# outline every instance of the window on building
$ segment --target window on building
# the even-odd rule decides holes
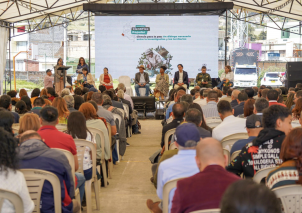
[[[26,51],[27,49],[27,41],[17,41],[16,44],[17,49],[18,53],[20,51]]]
[[[83,38],[84,41],[88,41],[89,39],[89,35],[87,34],[85,34]],[[90,34],[90,40],[92,36]]]

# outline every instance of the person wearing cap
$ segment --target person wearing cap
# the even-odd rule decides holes
[[[52,73],[50,69],[47,69],[46,72],[46,76],[44,78],[44,87],[45,89],[49,87],[53,87],[54,77],[50,77],[52,76]]]
[[[196,153],[195,149],[197,144],[200,140],[200,134],[195,124],[191,123],[185,123],[180,125],[176,128],[175,135],[175,143],[179,150],[177,154],[170,158],[164,161],[159,165],[157,179],[157,195],[162,201],[163,197],[163,188],[165,184],[169,181],[174,179],[188,177],[200,172],[195,162],[195,157]],[[147,206],[151,212],[157,213],[162,212],[162,202],[154,202],[150,199],[147,199]],[[174,194],[175,188],[170,191],[169,197],[169,211],[171,208],[171,204]]]
[[[231,149],[230,154],[231,155],[236,151],[242,150],[243,147],[247,144],[252,141],[258,136],[260,131],[263,129],[262,126],[262,116],[257,116],[259,115],[252,114],[246,118],[246,128],[249,138],[245,139],[238,140],[238,141],[234,143]]]
[[[212,138],[205,138],[199,142],[196,148],[196,163],[199,169],[199,172],[192,176],[182,179],[178,181],[175,193],[173,199],[171,213],[187,213],[200,210],[219,208],[220,201],[228,186],[241,179],[233,174],[226,171],[225,167],[228,161],[228,157],[223,153],[223,149],[220,142]]]
[[[146,88],[146,92],[145,96],[149,96],[149,76],[147,72],[144,72],[145,68],[144,65],[141,65],[137,68],[139,68],[139,72],[135,74],[135,88],[136,94],[138,97],[141,96],[140,91],[139,93],[139,88]]]
[[[282,143],[286,135],[288,135],[292,128],[291,122],[292,118],[291,113],[289,109],[279,105],[273,105],[263,111],[262,123],[263,127],[258,136],[244,147],[242,149],[238,156],[228,165],[226,169],[231,172],[239,176],[242,174],[247,178],[251,178],[261,169],[277,166],[283,162],[279,157]]]

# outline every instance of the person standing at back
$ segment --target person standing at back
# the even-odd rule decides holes
[[[223,154],[223,150],[220,142],[212,138],[205,138],[198,143],[196,149],[196,155],[195,160],[200,172],[190,177],[182,179],[178,181],[172,204],[171,213],[189,213],[195,211],[215,208],[219,208],[219,204],[223,194],[230,184],[236,181],[240,180],[240,178],[231,173],[227,172],[225,169],[228,160],[226,155]]]
[[[222,123],[217,126],[213,129],[212,136],[214,138],[219,141],[220,141],[227,136],[238,133],[246,133],[245,125],[245,119],[234,117],[230,103],[227,101],[223,100],[219,102],[217,106],[219,115],[222,121]]]
[[[287,108],[278,105],[274,105],[264,110],[263,115],[263,125],[264,129],[260,131],[259,135],[253,141],[249,143],[245,146],[237,157],[231,162],[227,168],[227,170],[239,176],[243,173],[246,178],[252,178],[255,174],[255,173],[261,169],[278,165],[283,161],[279,158],[282,143],[286,135],[290,132],[292,128],[291,123],[292,119],[291,112]]]
[[[47,69],[46,72],[46,76],[44,78],[44,89],[47,89],[49,87],[53,87],[54,77],[52,77],[52,71],[49,69]]]
[[[145,96],[149,96],[149,76],[147,72],[144,72],[145,68],[144,65],[141,65],[137,68],[139,68],[139,72],[135,74],[135,88],[136,94],[138,97],[142,95],[139,91],[139,88],[145,88],[146,90]]]
[[[174,77],[174,82],[173,87],[174,89],[178,89],[179,87],[183,87],[187,90],[189,87],[189,81],[188,74],[187,72],[183,70],[183,66],[182,64],[178,64],[178,66],[177,64],[178,70],[179,71],[175,72]]]

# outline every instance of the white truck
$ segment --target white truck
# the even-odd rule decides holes
[[[258,77],[257,70],[257,66],[255,65],[236,65],[234,69],[234,87],[252,87],[257,86]]]

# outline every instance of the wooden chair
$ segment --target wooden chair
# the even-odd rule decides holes
[[[246,133],[237,133],[227,136],[221,140],[222,146],[224,148],[229,147],[230,150],[231,148],[235,142],[241,139],[246,139],[248,138],[248,134]]]
[[[301,212],[302,200],[302,186],[299,184],[293,184],[295,185],[290,185],[286,186],[278,187],[272,190],[281,201],[282,202],[283,212],[286,213]]]
[[[255,182],[260,183],[262,179],[267,177],[268,173],[277,168],[275,167],[277,166],[272,166],[274,167],[269,167],[258,170],[254,176],[253,179]]]
[[[237,150],[239,151],[236,151],[232,153],[230,161],[232,161],[240,154],[241,150]]]
[[[220,213],[220,209],[209,209],[205,210],[201,210],[190,212],[191,213]]]
[[[89,131],[93,134],[94,138],[96,138],[98,134],[101,140],[101,150],[102,156],[100,162],[101,162],[101,166],[103,174],[104,182],[105,187],[107,187],[107,173],[106,169],[105,154],[105,140],[104,135],[105,133],[98,129],[89,127]]]
[[[15,211],[15,213],[23,213],[24,211],[23,205],[24,205],[22,200],[20,196],[17,194],[13,192],[8,190],[0,189],[0,209],[1,211],[4,200],[8,200],[9,202],[13,204]]]
[[[81,173],[84,175],[83,167],[83,163],[84,155],[86,147],[89,147],[91,151],[92,167],[92,177],[90,180],[86,180],[85,185],[86,203],[87,209],[87,213],[91,213],[92,211],[92,202],[91,195],[92,195],[91,191],[92,183],[94,188],[95,194],[95,198],[96,202],[97,210],[100,210],[100,198],[99,194],[100,190],[100,183],[97,178],[96,169],[96,150],[95,146],[92,142],[80,139],[74,139],[77,149],[77,153],[78,157],[79,167],[77,172]]]
[[[171,180],[165,183],[164,187],[163,188],[163,202],[162,200],[163,208],[163,213],[168,213],[169,211],[169,196],[170,192],[174,187],[175,189],[177,185],[177,181],[182,179],[184,178],[179,178],[177,179]]]
[[[33,211],[35,213],[40,213],[40,205],[42,189],[45,181],[47,181],[52,185],[54,202],[54,212],[62,212],[61,189],[61,187],[59,179],[56,175],[50,172],[44,170],[34,169],[21,169],[20,171],[22,172],[25,178],[28,189],[30,196],[33,201],[35,205],[35,207]]]
[[[75,179],[75,166],[74,157],[72,153],[71,152],[64,149],[55,148],[51,148],[62,152],[63,152],[68,160],[69,163],[71,167],[72,176],[73,178],[75,190],[75,197],[79,204],[81,205],[80,195],[79,188],[76,188]]]
[[[169,137],[175,133],[176,128],[175,128],[168,130],[165,134],[164,141],[165,147],[165,151],[167,151],[169,146]]]

